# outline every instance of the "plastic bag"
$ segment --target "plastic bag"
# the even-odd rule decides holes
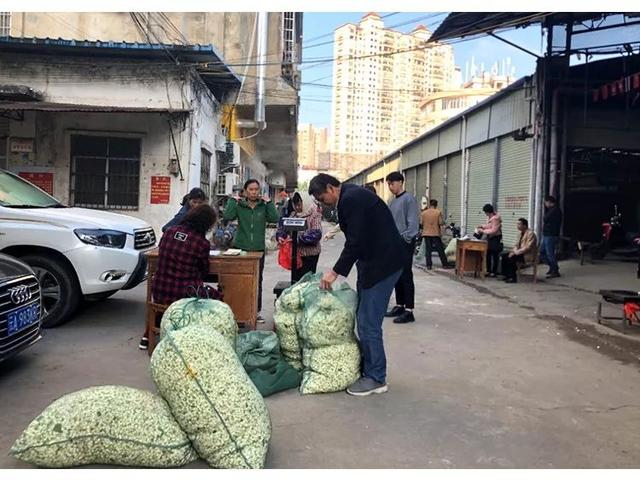
[[[280,266],[287,270],[291,270],[292,266],[292,242],[289,238],[280,245],[278,257],[278,262]],[[297,253],[297,265],[296,269],[300,269],[302,266],[302,258],[299,250]]]

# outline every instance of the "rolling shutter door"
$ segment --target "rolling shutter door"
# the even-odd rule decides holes
[[[411,168],[404,171],[405,181],[404,186],[405,190],[415,196],[416,186],[416,175],[417,173],[415,168]]]
[[[467,232],[471,233],[479,225],[484,225],[487,221],[486,216],[482,210],[483,206],[488,203],[492,203],[495,179],[495,143],[491,141],[471,148],[469,151],[469,180],[468,199],[467,224]]]
[[[521,141],[516,141],[509,137],[503,137],[500,141],[500,157],[498,183],[498,197],[497,208],[503,220],[503,241],[506,247],[513,247],[517,242],[519,235],[516,227],[518,218],[528,218],[530,201],[530,180],[533,144],[531,140]]]
[[[9,119],[3,118],[0,117],[0,168],[8,168],[7,161],[8,141],[9,131]]]
[[[448,224],[454,221],[459,227],[461,224],[461,189],[462,185],[461,178],[461,163],[462,155],[460,154],[449,156],[447,166],[446,212],[445,222]]]
[[[445,182],[445,169],[446,171],[445,159],[440,159],[431,162],[430,184],[429,195],[429,200],[434,199],[438,200],[440,208],[444,202]]]
[[[426,196],[427,189],[428,164],[421,164],[417,169],[417,187],[416,198],[419,204],[421,199]]]

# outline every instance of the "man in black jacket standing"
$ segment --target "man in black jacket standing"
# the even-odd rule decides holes
[[[392,291],[402,272],[407,251],[396,227],[389,208],[379,197],[364,188],[351,184],[341,184],[338,179],[326,174],[319,174],[309,183],[309,193],[318,201],[328,206],[337,206],[339,223],[346,239],[342,253],[332,270],[324,273],[320,287],[329,290],[339,275],[347,277],[355,263],[358,272],[357,288],[358,294],[357,329],[362,357],[362,377],[346,390],[348,394],[359,396],[386,392],[386,361],[382,333],[382,323]]]
[[[556,258],[556,248],[560,235],[562,220],[562,214],[561,210],[557,205],[556,198],[550,195],[545,197],[544,203],[546,208],[543,221],[543,237],[541,247],[541,251],[546,258],[549,266],[549,271],[546,276],[547,279],[560,277],[559,268]]]

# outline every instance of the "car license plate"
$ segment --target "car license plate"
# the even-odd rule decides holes
[[[8,314],[7,321],[8,331],[7,335],[10,336],[16,333],[38,321],[40,312],[40,307],[39,303],[35,303],[17,310]]]

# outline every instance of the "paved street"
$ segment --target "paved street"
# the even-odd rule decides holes
[[[608,338],[598,330],[586,338],[575,335],[575,324],[563,324],[562,316],[541,315],[535,307],[515,302],[507,296],[525,296],[534,290],[528,283],[509,287],[508,295],[491,293],[498,281],[486,279],[484,289],[461,283],[439,273],[416,269],[417,322],[408,326],[385,322],[390,391],[386,394],[356,400],[343,393],[300,397],[294,390],[267,398],[274,428],[267,468],[638,468],[640,463],[640,368],[634,339]],[[31,420],[54,399],[66,393],[92,385],[121,384],[146,389],[154,389],[148,371],[148,356],[136,348],[143,323],[143,286],[98,304],[89,304],[77,318],[63,327],[47,331],[39,344],[12,361],[0,365],[0,468],[27,467],[8,455],[10,445]],[[264,299],[272,299],[271,286],[287,276],[269,255]],[[320,264],[329,267],[337,255],[343,239],[339,237],[325,245]],[[553,307],[555,295],[566,295],[551,291],[535,299],[543,313],[546,303]],[[206,467],[200,461],[188,467]],[[264,310],[269,320],[273,312]]]

